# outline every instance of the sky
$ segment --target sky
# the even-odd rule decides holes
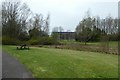
[[[64,31],[75,31],[75,29],[76,27],[83,18],[84,17],[86,12],[89,10],[92,16],[101,16],[99,17],[104,18],[110,14],[113,18],[119,17],[118,16],[118,1],[120,0],[23,0],[21,1],[27,3],[33,13],[43,14],[43,15],[45,18],[48,14],[49,12],[50,16],[50,32],[51,32],[53,27],[59,27],[59,26],[63,27]]]

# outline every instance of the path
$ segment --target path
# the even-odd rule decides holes
[[[22,64],[15,58],[8,54],[4,52],[2,52],[2,78],[33,78],[32,73],[26,69],[26,67]]]

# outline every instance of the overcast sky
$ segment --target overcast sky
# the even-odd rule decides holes
[[[53,27],[60,26],[62,26],[64,29],[64,31],[71,30],[69,31],[74,31],[76,27],[76,26],[79,22],[85,15],[85,12],[89,9],[91,11],[91,15],[93,16],[97,16],[97,15],[101,17],[101,18],[105,18],[108,14],[111,14],[112,17],[117,17],[118,15],[118,1],[120,0],[23,0],[21,1],[27,3],[30,8],[31,9],[33,13],[41,13],[46,17],[49,12],[50,16],[50,31],[51,31]]]

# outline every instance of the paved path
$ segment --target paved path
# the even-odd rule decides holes
[[[26,69],[26,67],[22,64],[15,58],[8,54],[4,52],[2,52],[2,78],[33,78],[32,73]]]
[[[0,80],[2,79],[2,51],[0,47]]]

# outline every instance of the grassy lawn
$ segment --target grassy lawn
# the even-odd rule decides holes
[[[14,46],[3,46],[3,50],[4,50],[14,56],[19,59],[21,63],[22,63],[32,72],[34,77],[39,78],[101,78],[114,78],[118,77],[118,56],[116,55],[103,54],[92,52],[77,51],[71,50],[56,49],[42,48],[33,47],[29,50],[16,50],[16,47]]]

